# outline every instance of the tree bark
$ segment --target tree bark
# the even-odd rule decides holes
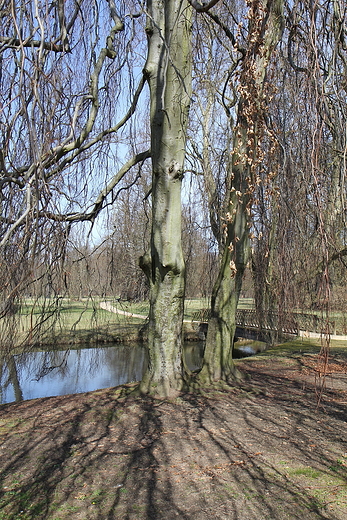
[[[148,54],[145,71],[150,89],[152,176],[152,215],[151,252],[140,259],[140,264],[147,275],[150,285],[150,307],[148,336],[149,362],[140,386],[141,392],[149,392],[166,397],[181,389],[184,383],[184,370],[182,362],[182,332],[185,284],[185,269],[181,241],[181,187],[185,154],[187,124],[191,91],[191,8],[185,0],[149,0],[147,29],[148,41]]]
[[[260,142],[264,129],[264,113],[266,106],[267,94],[265,89],[267,68],[271,55],[279,40],[283,29],[283,0],[276,0],[269,2],[263,0],[259,2],[250,2],[248,42],[240,73],[240,97],[238,105],[238,119],[234,134],[233,150],[231,162],[231,186],[227,192],[228,202],[228,210],[224,218],[225,234],[225,246],[219,274],[213,291],[211,303],[211,317],[209,321],[203,367],[199,375],[201,382],[211,382],[219,380],[227,380],[238,375],[232,360],[232,355],[236,325],[236,314],[242,283],[242,278],[250,256],[251,207],[257,168],[261,160]]]
[[[228,193],[230,200],[225,222],[226,240],[219,273],[213,290],[211,302],[211,316],[208,326],[203,368],[199,376],[201,380],[209,383],[220,380],[226,380],[237,375],[232,359],[232,353],[236,324],[236,313],[244,272],[249,259],[250,245],[249,233],[251,193],[249,189],[249,166],[241,162],[245,140],[244,131],[240,132],[235,135],[234,148],[240,151],[233,155],[231,168],[233,173],[232,186]]]

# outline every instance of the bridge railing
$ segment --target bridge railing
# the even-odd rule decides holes
[[[204,308],[197,311],[192,314],[192,322],[205,323],[206,323],[209,321],[211,314],[211,313],[210,309],[208,309]]]
[[[316,314],[310,313],[268,312],[260,313],[253,309],[238,309],[236,315],[236,325],[243,328],[255,329],[261,331],[275,331],[289,334],[298,335],[300,330],[308,332],[338,334],[347,335],[347,317],[344,315],[333,317],[328,320]],[[192,322],[207,323],[211,314],[210,309],[201,309],[193,314],[192,318]]]
[[[284,333],[297,335],[299,330],[297,320],[295,315],[288,313],[271,312],[259,313],[255,310],[239,309],[236,314],[236,322],[237,326],[245,328],[252,328],[262,331],[275,331]]]

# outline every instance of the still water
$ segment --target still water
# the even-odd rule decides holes
[[[35,352],[20,356],[12,356],[8,362],[0,365],[0,404],[37,398],[85,392],[111,387],[141,380],[147,359],[147,352],[145,347],[118,344],[114,346],[91,348],[83,348],[65,351],[45,352]],[[184,350],[186,363],[191,370],[201,367],[201,358],[203,350],[203,343],[191,343],[185,345]]]

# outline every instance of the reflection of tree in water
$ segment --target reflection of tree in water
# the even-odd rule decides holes
[[[49,373],[56,369],[58,370],[61,375],[67,375],[68,371],[68,365],[67,361],[70,350],[63,352],[49,352],[45,353],[45,358],[43,363],[39,371],[36,376],[35,380],[38,381]],[[60,361],[61,354],[63,354],[63,359]]]
[[[203,355],[204,349],[204,342],[193,342],[191,343],[185,343],[184,348],[184,354],[185,362],[189,370],[193,371],[201,368],[202,364]]]
[[[143,369],[147,361],[147,349],[141,346],[124,345],[120,348],[112,349],[106,349],[105,354],[108,365],[115,367],[117,374],[117,378],[119,381],[134,382],[141,379]]]
[[[89,390],[93,383],[107,386],[114,386],[141,379],[146,356],[146,349],[136,345],[118,345],[110,347],[69,349],[65,351],[55,351],[23,353],[22,355],[13,356],[7,360],[4,359],[0,367],[0,402],[7,402],[12,399],[12,392],[16,401],[31,398],[34,389],[35,397],[44,396],[48,385],[50,386],[51,395],[60,395],[66,393],[77,393]],[[43,385],[44,390],[40,396],[40,385]]]
[[[52,351],[36,353],[35,362],[37,372],[34,380],[38,381],[46,376],[55,370],[55,374],[59,375],[61,378],[68,377],[72,372],[76,372],[77,378],[78,380],[78,374],[82,375],[88,373],[92,376],[100,369],[100,365],[104,363],[104,348],[81,348],[70,349],[63,351]]]
[[[146,349],[137,345],[118,345],[114,347],[87,348],[70,351],[70,358],[68,367],[74,370],[76,385],[80,380],[87,375],[91,379],[99,376],[104,366],[113,372],[113,380],[111,384],[115,386],[129,382],[138,381],[142,376],[143,368],[145,364],[146,353]]]
[[[31,380],[39,381],[50,372],[57,368],[62,375],[67,375],[67,359],[69,351],[63,352],[40,352],[24,353],[20,355],[10,355],[3,359],[0,368],[0,402],[2,402],[6,391],[11,384],[14,392],[15,401],[19,402],[23,400],[23,392],[21,386],[21,378],[24,368],[30,374],[36,373],[35,377]],[[63,353],[63,359],[60,358]]]
[[[12,384],[14,391],[15,401],[19,402],[23,400],[23,394],[21,389],[15,357],[14,355],[6,357],[8,359],[1,361],[0,372],[0,403],[2,402],[3,394],[10,384]],[[2,385],[2,380],[4,382]]]

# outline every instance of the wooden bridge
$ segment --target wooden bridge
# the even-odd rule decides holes
[[[331,335],[347,335],[347,321],[346,316],[327,320],[315,314],[306,313],[288,312],[268,312],[260,313],[253,309],[238,309],[236,315],[236,336],[254,339],[263,339],[270,336],[276,335],[277,337],[294,336],[308,336],[323,335],[328,333]],[[211,314],[209,309],[203,309],[193,314],[192,323],[198,323],[206,327]]]

